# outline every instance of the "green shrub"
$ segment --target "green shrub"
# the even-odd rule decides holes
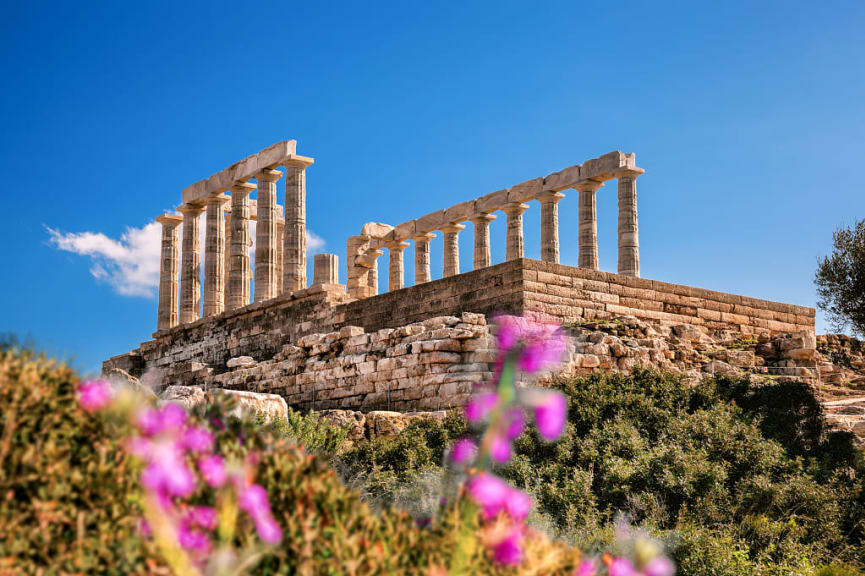
[[[303,414],[290,408],[286,418],[276,417],[265,423],[264,415],[258,415],[255,422],[262,428],[261,433],[265,435],[271,435],[277,438],[283,438],[304,448],[306,452],[319,456],[326,460],[332,459],[341,449],[348,435],[348,430],[334,424],[315,413]]]

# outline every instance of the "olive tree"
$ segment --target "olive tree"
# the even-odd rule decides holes
[[[818,298],[818,306],[827,313],[827,317],[834,330],[842,330],[849,327],[856,335],[865,336],[865,220],[859,220],[849,228],[841,227],[833,233],[833,252],[828,256],[818,259],[818,266],[815,276]]]

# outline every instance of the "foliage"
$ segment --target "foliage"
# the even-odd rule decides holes
[[[833,252],[828,256],[818,259],[818,268],[815,274],[815,280],[818,296],[818,306],[827,312],[828,319],[835,329],[842,330],[848,327],[857,335],[865,335],[865,220],[860,220],[848,228],[841,227],[833,233]]]
[[[327,460],[332,459],[341,449],[348,435],[348,430],[333,423],[313,412],[304,414],[290,408],[286,417],[275,417],[266,423],[264,415],[259,414],[256,418],[256,423],[263,428],[262,434],[285,439],[290,442],[302,446],[306,452],[319,456]]]

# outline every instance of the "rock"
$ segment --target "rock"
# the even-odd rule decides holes
[[[703,371],[710,374],[717,375],[736,375],[740,373],[736,368],[725,362],[718,360],[714,360],[708,363],[703,366]]]
[[[814,360],[817,356],[817,352],[815,348],[797,348],[784,351],[783,357],[795,360]]]
[[[143,395],[148,398],[157,398],[152,389],[142,384],[140,380],[121,369],[117,368],[113,368],[103,373],[103,378],[109,382],[116,391],[119,388],[127,388]]]
[[[158,396],[162,402],[170,402],[181,405],[188,410],[205,402],[205,394],[202,388],[195,386],[183,386],[173,385],[168,387]]]
[[[267,423],[274,418],[286,418],[288,414],[288,407],[285,399],[276,394],[258,393],[235,390],[218,390],[218,393],[232,397],[237,403],[237,408],[231,413],[240,417],[244,415],[251,416],[261,414]]]
[[[364,439],[365,433],[366,416],[361,412],[346,410],[325,410],[317,413],[323,418],[334,424],[347,430],[347,440],[356,443]]]
[[[396,436],[400,434],[407,424],[407,420],[400,412],[384,411],[371,411],[366,416],[366,424],[367,436],[371,438],[384,438]]]
[[[703,332],[698,327],[687,324],[680,324],[672,327],[673,333],[678,337],[684,340],[692,342],[698,342],[704,337]]]
[[[227,361],[226,366],[229,368],[247,367],[256,364],[255,360],[249,356],[239,356],[241,357],[232,358]]]

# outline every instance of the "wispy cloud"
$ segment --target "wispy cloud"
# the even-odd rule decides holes
[[[100,232],[65,232],[46,226],[50,244],[59,250],[87,257],[90,263],[90,273],[96,281],[108,283],[118,294],[127,296],[153,298],[158,288],[161,245],[161,225],[154,221],[141,228],[129,227],[118,240],[111,238]],[[322,252],[325,246],[325,240],[311,231],[307,230],[307,253],[312,254]],[[200,244],[202,253],[204,249],[204,222],[202,222]],[[251,222],[251,235],[255,239],[255,222]],[[250,251],[254,262],[254,245]]]

